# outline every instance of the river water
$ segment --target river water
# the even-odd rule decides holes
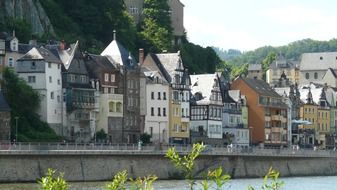
[[[281,178],[280,180],[286,184],[280,189],[285,190],[337,190],[337,176],[326,176],[324,177],[301,177]],[[249,185],[253,186],[257,190],[259,190],[261,186],[263,179],[234,179],[229,182],[224,186],[223,190],[246,190]],[[188,190],[186,181],[178,180],[179,181],[171,180],[163,180],[155,182],[154,186],[156,190]],[[104,190],[105,182],[88,182],[84,183],[70,183],[71,187],[70,190]],[[38,190],[38,184],[27,183],[22,184],[0,184],[0,190]],[[197,186],[195,189],[198,190],[202,188]]]

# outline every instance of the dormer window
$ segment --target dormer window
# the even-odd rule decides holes
[[[31,69],[35,69],[36,68],[36,64],[33,60],[33,62],[31,62]]]

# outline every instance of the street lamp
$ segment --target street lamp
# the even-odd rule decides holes
[[[251,126],[249,126],[250,137],[250,141],[248,142],[250,142],[250,146],[252,146],[253,142],[252,137],[253,127]]]
[[[15,116],[16,124],[16,138],[15,139],[17,143],[18,141],[17,142],[18,138],[17,140],[18,134],[18,121],[19,117],[17,116]]]

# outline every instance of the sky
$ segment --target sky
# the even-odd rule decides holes
[[[225,49],[238,49],[242,51],[249,51],[266,45],[277,46],[286,45],[294,41],[309,38],[316,40],[329,40],[333,38],[337,38],[337,0],[206,0],[179,0],[185,5],[184,12],[184,24],[189,41],[202,46],[214,46]]]

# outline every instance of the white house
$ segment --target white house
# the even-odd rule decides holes
[[[166,80],[162,75],[159,70],[152,71],[150,70],[144,72],[146,79],[146,106],[145,127],[144,132],[151,135],[153,143],[164,143],[164,144],[168,143],[169,119],[169,84]],[[145,70],[147,68],[141,68]]]
[[[24,56],[17,60],[17,72],[20,78],[22,78],[27,81],[28,84],[41,95],[41,104],[38,113],[41,117],[42,120],[46,122],[54,129],[57,134],[62,134],[62,89],[61,66],[61,61],[48,50],[44,48],[34,48],[27,52]]]
[[[191,138],[192,142],[201,141],[210,144],[223,145],[222,114],[223,105],[220,87],[220,82],[217,74],[201,74],[199,75],[190,75],[191,79],[191,91],[192,95],[191,102]]]
[[[321,52],[317,53],[306,53],[302,54],[300,65],[300,84],[308,84],[311,82],[320,84],[324,84],[326,83],[331,86],[333,87],[337,87],[337,52]]]

